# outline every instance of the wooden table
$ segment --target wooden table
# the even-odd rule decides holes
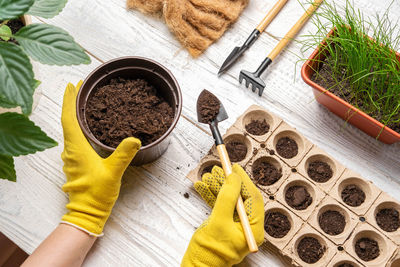
[[[62,100],[65,87],[68,82],[76,83],[87,76],[89,72],[102,63],[114,58],[128,55],[143,56],[159,61],[171,70],[180,84],[184,99],[182,116],[173,134],[171,145],[165,155],[155,163],[138,168],[129,168],[124,177],[120,196],[105,229],[105,236],[99,239],[85,262],[85,266],[178,266],[194,231],[207,217],[211,211],[194,190],[191,183],[185,176],[207,152],[213,141],[207,130],[196,122],[195,102],[202,89],[207,88],[217,95],[224,103],[231,118],[220,125],[224,132],[250,104],[258,104],[279,115],[317,145],[321,147],[347,167],[359,173],[399,200],[400,192],[400,144],[388,146],[379,142],[343,121],[316,103],[310,87],[303,82],[300,76],[301,58],[308,56],[311,50],[302,55],[300,43],[292,43],[264,75],[267,87],[262,98],[248,90],[238,85],[237,76],[242,67],[253,71],[272,48],[303,12],[297,1],[291,0],[248,53],[225,75],[218,79],[216,74],[220,65],[234,46],[240,44],[273,5],[275,1],[252,0],[237,23],[225,34],[221,40],[212,46],[199,59],[194,59],[182,48],[160,19],[143,15],[136,11],[126,11],[124,0],[70,0],[62,14],[54,19],[41,21],[59,26],[69,31],[91,56],[92,62],[89,66],[57,67],[41,66],[38,77],[42,82],[42,95],[38,106],[32,115],[32,119],[59,142],[59,146],[41,153],[15,159],[18,183],[0,180],[0,230],[28,253],[32,252],[47,235],[56,227],[66,210],[67,196],[60,190],[65,180],[60,155],[63,148],[63,139],[60,119]],[[242,266],[280,266],[284,264],[262,247],[260,252],[247,258]],[[392,0],[363,0],[356,3],[366,14],[371,15],[378,11],[382,13]],[[400,4],[395,1],[392,8],[393,23],[400,15]],[[308,23],[300,34],[306,34],[313,31],[313,26]],[[183,196],[188,191],[189,199]]]

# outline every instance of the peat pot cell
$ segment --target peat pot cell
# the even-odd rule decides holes
[[[277,194],[277,200],[289,208],[293,212],[304,220],[307,220],[315,208],[319,203],[325,194],[316,187],[309,182],[298,174],[294,173],[289,178],[281,187]]]
[[[265,217],[264,224],[265,236],[265,240],[270,243],[275,247],[281,250],[287,245],[294,235],[301,227],[303,223],[300,218],[291,212],[287,210],[284,206],[279,203],[275,201],[271,201],[266,203],[265,208]]]
[[[345,252],[343,251],[336,253],[332,260],[328,265],[328,267],[361,267],[361,266],[355,259]]]
[[[390,240],[379,233],[372,227],[367,224],[363,223],[359,223],[357,228],[355,230],[352,237],[346,242],[345,247],[346,251],[358,260],[364,264],[368,266],[384,266],[388,260],[392,257],[396,247]]]
[[[293,239],[285,249],[285,253],[291,252],[294,259],[301,266],[326,266],[331,260],[336,253],[335,249],[335,245],[321,235],[309,225],[304,225],[304,227],[295,235]]]
[[[318,148],[314,147],[310,152],[303,160],[300,164],[299,169],[300,172],[316,184],[323,190],[327,193],[332,188],[337,180],[342,174],[345,168],[340,164],[332,159],[328,155]]]
[[[290,170],[287,166],[276,157],[274,156],[270,156],[265,150],[261,150],[254,156],[252,161],[247,165],[246,169],[254,183],[261,189],[268,194],[271,195],[275,193],[283,182],[289,176]]]
[[[345,170],[343,174],[339,179],[334,187],[330,190],[330,195],[340,202],[346,207],[357,215],[360,216],[364,216],[367,212],[378,196],[381,191],[369,181],[365,180],[359,175],[349,170]]]
[[[385,267],[400,267],[400,248],[398,249],[397,250],[394,255],[389,261]]]
[[[202,159],[197,167],[191,171],[189,173],[186,177],[194,183],[197,181],[200,181],[203,175],[208,172],[211,172],[212,168],[216,165],[221,167],[221,164],[219,160],[216,156],[212,155],[208,155]]]
[[[302,136],[293,128],[284,122],[282,123],[267,142],[267,149],[274,152],[277,156],[281,158],[285,163],[291,167],[296,167],[302,159],[312,147],[312,145],[307,139]]]
[[[319,205],[312,215],[309,220],[309,224],[320,231],[322,233],[329,239],[337,245],[342,245],[348,238],[356,225],[357,225],[358,219],[354,214],[347,210],[339,204],[336,200],[329,196],[327,196]]]
[[[272,133],[278,126],[282,121],[280,118],[268,112],[262,108],[253,104],[242,116],[238,118],[237,122],[233,125],[237,128],[249,134],[252,138],[261,143],[266,141]]]
[[[371,209],[366,216],[368,222],[369,222],[375,227],[392,240],[400,246],[400,204],[384,192],[377,200]]]

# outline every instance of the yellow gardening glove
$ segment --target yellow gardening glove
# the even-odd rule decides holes
[[[120,189],[122,175],[141,146],[140,140],[132,137],[123,140],[112,155],[105,159],[101,158],[93,149],[86,139],[81,130],[77,120],[76,111],[76,97],[82,81],[76,87],[71,84],[68,84],[65,92],[62,113],[62,123],[64,135],[64,150],[62,154],[62,159],[64,163],[63,169],[66,175],[67,181],[62,188],[64,192],[68,193],[70,202],[65,207],[70,211],[62,217],[62,222],[72,225],[92,235],[97,236],[101,235],[105,224],[118,197]]]
[[[264,232],[263,226],[264,222],[264,205],[262,195],[245,172],[238,164],[233,165],[233,173],[226,179],[222,169],[216,166],[212,169],[212,173],[203,174],[202,181],[196,182],[195,189],[202,197],[213,209],[210,216],[195,232],[190,242],[182,262],[183,267],[191,266],[204,267],[230,266],[240,263],[249,252],[247,244],[242,227],[237,215],[234,215],[237,200],[240,193],[243,199],[245,207],[253,233],[259,246],[263,242]]]

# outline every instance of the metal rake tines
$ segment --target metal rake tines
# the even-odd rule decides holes
[[[246,88],[249,88],[250,84],[251,85],[253,93],[254,91],[255,93],[258,88],[258,93],[260,97],[261,97],[266,86],[262,79],[254,73],[242,70],[240,73],[239,77],[239,81],[241,84],[244,79]]]

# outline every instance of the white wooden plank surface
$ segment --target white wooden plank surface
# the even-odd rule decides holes
[[[119,56],[136,55],[153,58],[171,69],[181,86],[184,98],[183,116],[174,132],[169,150],[158,162],[139,168],[129,168],[124,177],[121,194],[105,230],[105,236],[98,241],[85,262],[85,266],[178,266],[193,232],[207,216],[210,211],[193,189],[185,176],[197,163],[212,144],[211,137],[196,124],[195,103],[197,96],[203,88],[208,88],[221,98],[229,111],[230,119],[220,125],[225,130],[251,104],[256,103],[279,115],[317,145],[324,149],[347,167],[358,172],[398,199],[400,194],[400,144],[387,146],[369,137],[330,113],[316,103],[309,87],[300,79],[299,68],[295,72],[295,65],[300,54],[300,44],[293,43],[270,68],[263,77],[268,85],[262,98],[243,87],[238,87],[237,76],[241,68],[253,70],[302,13],[299,2],[292,0],[252,48],[227,74],[218,79],[215,74],[230,50],[245,38],[275,1],[253,0],[235,25],[199,59],[194,60],[178,44],[161,20],[143,15],[135,11],[126,11],[124,0],[101,1],[97,0],[70,0],[62,14],[54,19],[42,21],[64,27],[93,57],[91,66],[55,67],[41,66],[39,79],[43,82],[43,95],[32,119],[59,142],[59,146],[41,153],[16,159],[18,183],[0,182],[0,230],[29,253],[54,229],[65,211],[66,197],[60,188],[65,181],[60,156],[63,143],[60,119],[63,92],[68,81],[76,83],[101,63]],[[259,253],[248,257],[241,266],[281,266],[279,260],[263,248]],[[357,0],[356,5],[369,14],[381,11],[392,1]],[[393,17],[400,17],[400,3],[394,2]],[[312,27],[309,23],[301,33],[312,31]],[[184,192],[190,192],[189,200],[183,197]]]

